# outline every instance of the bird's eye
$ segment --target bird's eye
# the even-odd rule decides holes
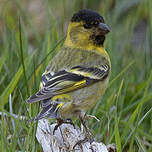
[[[99,25],[99,22],[97,21],[95,21],[94,24],[95,27]]]
[[[88,29],[92,27],[88,24],[84,24],[84,26],[83,24],[84,28]]]

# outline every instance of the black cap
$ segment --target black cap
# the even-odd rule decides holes
[[[87,9],[82,9],[84,10],[81,10],[74,14],[71,20],[71,22],[78,22],[82,21],[88,24],[90,24],[92,22],[100,22],[104,23],[104,19],[103,18],[100,14],[95,11]]]

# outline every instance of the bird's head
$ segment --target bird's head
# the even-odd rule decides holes
[[[91,10],[85,9],[83,10],[81,10],[74,14],[69,24],[67,33],[67,37],[65,43],[68,45],[73,45],[81,47],[90,46],[90,45],[99,46],[103,46],[105,39],[107,33],[111,31],[110,30],[108,26],[106,25],[102,16],[96,12]]]

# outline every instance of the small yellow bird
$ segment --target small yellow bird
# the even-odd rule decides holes
[[[41,105],[41,112],[36,116],[35,121],[44,118],[56,118],[60,122],[64,122],[63,119],[70,118],[74,116],[78,116],[81,122],[84,126],[86,128],[84,120],[85,113],[95,105],[99,100],[104,93],[107,87],[110,75],[111,69],[111,65],[109,56],[104,47],[104,43],[106,38],[106,34],[110,31],[108,26],[106,25],[102,16],[96,12],[88,9],[83,9],[74,14],[69,24],[67,32],[66,39],[63,46],[59,52],[50,62],[48,66],[42,76],[40,90],[35,94],[30,97],[27,101],[29,103],[40,101]]]

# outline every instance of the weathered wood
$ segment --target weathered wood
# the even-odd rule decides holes
[[[89,142],[85,142],[80,145],[82,145],[81,147],[77,145],[73,150],[73,148],[75,144],[79,141],[84,139],[84,135],[80,130],[78,126],[75,126],[75,129],[72,125],[68,124],[63,124],[56,130],[54,135],[53,136],[53,131],[56,124],[52,124],[51,126],[47,119],[43,119],[38,121],[38,125],[36,135],[38,141],[42,146],[44,152],[67,152],[71,151],[76,152],[108,152],[108,150],[106,146],[102,143],[94,142],[90,144]]]

